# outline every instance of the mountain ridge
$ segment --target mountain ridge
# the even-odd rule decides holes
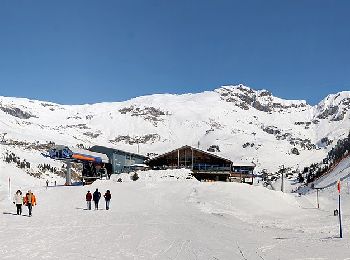
[[[286,100],[274,96],[267,90],[255,90],[241,84],[236,86],[222,86],[211,91],[183,94],[156,94],[138,97],[123,102],[103,102],[94,104],[74,105],[62,105],[50,102],[20,98],[0,97],[0,133],[6,133],[6,138],[18,141],[44,143],[53,142],[61,144],[91,146],[97,144],[135,152],[139,149],[142,154],[159,154],[184,145],[190,145],[213,152],[238,162],[245,160],[255,162],[258,169],[276,170],[282,165],[298,168],[321,160],[336,142],[348,133],[350,126],[349,118],[350,100],[350,90],[329,95],[315,106],[310,105],[304,100]]]

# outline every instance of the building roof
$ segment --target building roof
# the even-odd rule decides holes
[[[139,157],[146,159],[148,159],[148,157],[143,155],[130,152],[118,149],[102,146],[94,146],[89,149],[91,149],[98,148],[96,149],[100,148],[108,150],[112,151],[110,152],[123,153],[128,154]]]
[[[252,162],[233,162],[233,164],[232,162],[233,166],[238,166],[245,167],[243,166],[248,167],[256,167],[256,164]]]
[[[91,152],[93,151],[78,148],[74,147],[70,147],[72,148],[68,148],[74,153],[89,155],[95,157],[100,157],[103,163],[108,163],[109,161],[109,160],[106,154],[95,152]]]
[[[232,161],[228,159],[224,158],[210,152],[204,151],[197,148],[192,147],[187,145],[184,145],[184,146],[177,148],[173,150],[157,156],[149,159],[145,161],[148,162],[153,161],[168,155],[178,150],[183,149],[189,148],[193,150],[193,151],[197,151],[211,156],[221,160],[228,161],[226,162],[232,163]]]

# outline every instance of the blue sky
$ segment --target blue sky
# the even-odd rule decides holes
[[[350,1],[297,0],[255,1],[193,0],[160,1],[148,0],[111,1],[71,0],[50,1],[44,0],[2,0],[0,4],[0,95],[24,97],[67,104],[77,104],[107,101],[120,101],[142,95],[157,93],[184,93],[211,90],[223,85],[242,83],[256,89],[267,89],[277,96],[288,99],[305,99],[312,104],[317,103],[328,94],[350,89]]]

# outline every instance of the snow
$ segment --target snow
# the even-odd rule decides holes
[[[100,145],[136,153],[139,148],[140,154],[154,153],[161,154],[185,145],[196,147],[206,151],[211,145],[217,145],[221,148],[217,155],[230,159],[235,162],[255,162],[258,171],[265,169],[271,172],[278,170],[283,163],[287,167],[304,167],[323,159],[331,147],[320,144],[321,138],[328,137],[335,144],[337,140],[347,135],[350,125],[347,101],[350,96],[350,92],[343,92],[328,96],[316,106],[311,106],[302,100],[285,100],[269,94],[264,90],[254,90],[242,85],[237,86],[227,86],[201,93],[177,95],[167,94],[158,94],[135,98],[124,102],[101,103],[88,105],[62,105],[34,100],[18,98],[0,97],[0,106],[7,108],[17,108],[34,116],[28,119],[21,119],[0,110],[0,133],[7,133],[5,140],[46,143],[51,141],[72,147],[82,143],[85,147]],[[338,114],[344,112],[344,120],[332,121],[337,114],[323,119],[317,118],[328,106],[339,106]],[[309,150],[293,144],[289,138],[296,140],[308,140],[317,148]],[[291,136],[286,138],[279,138],[262,130],[267,127],[274,127],[283,135]],[[260,111],[252,106],[251,99],[272,108],[271,112]],[[149,134],[156,138],[137,143],[141,139]],[[291,154],[291,148],[299,149],[300,155]],[[115,139],[125,136],[131,138],[114,142]],[[239,106],[246,100],[247,110]],[[255,144],[242,148],[246,142]],[[122,113],[123,109],[131,109],[132,111]],[[306,126],[306,122],[312,123]]]
[[[344,239],[338,239],[338,219],[332,215],[333,211],[337,204],[337,193],[330,190],[321,193],[321,210],[315,209],[315,194],[300,196],[273,191],[260,187],[245,184],[218,182],[211,183],[199,182],[194,179],[187,179],[189,171],[184,169],[161,171],[139,171],[140,180],[130,181],[117,182],[114,175],[111,180],[100,180],[89,186],[79,186],[69,187],[61,186],[45,188],[43,181],[22,174],[24,179],[12,177],[17,174],[3,165],[0,194],[0,206],[3,212],[0,216],[0,242],[2,246],[0,252],[0,259],[155,259],[346,259],[349,255],[349,226],[350,194],[343,193]],[[38,205],[34,207],[32,217],[13,215],[15,207],[7,197],[7,190],[3,185],[10,175],[13,180],[13,190],[20,188],[25,191],[31,188],[38,198]],[[94,191],[97,187],[102,193],[109,189],[112,194],[111,209],[107,212],[101,200],[100,210],[85,210],[85,195],[87,190]],[[23,215],[28,215],[25,207]]]
[[[332,171],[327,174],[323,176],[314,183],[316,188],[325,188],[330,187],[336,184],[338,180],[342,180],[350,177],[350,158],[348,155],[348,157],[342,160]]]
[[[350,194],[349,179],[350,159],[342,161],[331,173],[317,181],[316,187],[328,187],[319,191],[320,209],[316,208],[316,191],[309,189],[304,196],[289,192],[298,186],[295,177],[285,180],[284,193],[246,184],[218,182],[199,182],[192,178],[188,169],[156,171],[138,171],[138,181],[132,181],[131,176],[135,173],[115,175],[109,180],[100,180],[89,186],[65,187],[65,180],[47,171],[40,179],[32,177],[13,163],[7,164],[2,160],[6,152],[13,153],[31,163],[30,173],[37,171],[39,164],[48,164],[59,169],[63,163],[43,157],[40,149],[34,149],[35,145],[53,142],[73,147],[81,143],[84,147],[99,145],[135,152],[139,147],[142,154],[167,152],[187,144],[205,150],[211,145],[218,145],[221,149],[216,154],[240,164],[254,162],[259,170],[277,171],[281,166],[299,168],[321,161],[336,142],[348,134],[350,126],[347,101],[350,97],[350,91],[330,95],[316,106],[310,106],[304,101],[280,99],[269,94],[264,90],[256,91],[244,86],[227,86],[215,90],[201,93],[180,95],[160,94],[141,97],[122,102],[70,106],[19,98],[0,97],[0,106],[7,108],[17,108],[34,116],[28,119],[21,119],[0,110],[0,137],[6,133],[4,142],[0,143],[0,245],[0,259],[201,259],[349,259]],[[29,218],[25,207],[23,216],[14,216],[15,208],[10,199],[18,188],[25,192],[30,189],[37,195],[38,205],[34,207],[33,217]],[[112,194],[111,209],[106,211],[101,200],[101,210],[86,211],[85,196],[87,190],[94,191],[97,187],[102,193],[109,189]],[[317,144],[315,149],[308,150],[292,144],[288,138],[279,138],[262,130],[267,126],[281,131],[281,135],[291,136],[295,139],[309,139],[312,144]],[[334,182],[342,178],[342,207],[344,231],[344,238],[340,240],[338,218],[332,215],[338,204],[338,196]],[[261,104],[278,104],[270,113],[258,110],[249,105],[247,110],[241,107],[241,98],[256,99]],[[147,135],[156,135],[155,139],[138,145],[127,140],[112,143],[116,137],[127,136],[134,141]],[[338,113],[323,119],[317,117],[327,109],[339,105]],[[320,139],[327,137],[334,142],[330,146],[321,145]],[[344,120],[333,121],[334,117],[344,112]],[[293,147],[299,148],[300,156],[290,152]],[[124,108],[134,108],[132,112],[120,113]],[[243,148],[246,142],[255,144]],[[305,122],[310,122],[317,121],[306,127]],[[273,186],[280,187],[279,179]],[[46,188],[46,179],[51,186]],[[25,144],[14,143],[22,140]],[[11,189],[9,193],[9,178]]]
[[[163,170],[159,171],[159,170],[137,171],[138,178],[139,176],[138,182],[147,182],[151,181],[154,182],[165,181],[170,182],[168,181],[194,180],[194,179],[191,174],[191,170],[187,169],[176,169],[172,170],[168,169],[169,170]],[[131,178],[134,173],[135,172],[132,172],[128,173],[124,173],[116,175],[113,175],[111,179],[114,181],[118,181],[118,179],[120,179],[124,182],[132,182]]]

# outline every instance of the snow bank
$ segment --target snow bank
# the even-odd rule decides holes
[[[12,199],[14,192],[19,189],[24,192],[30,189],[35,186],[44,185],[44,180],[40,180],[29,175],[24,173],[23,170],[20,169],[11,165],[5,164],[0,161],[0,201],[4,200],[4,199],[8,198]],[[9,194],[9,178],[10,180],[10,197]]]
[[[136,174],[137,172],[138,178],[139,176],[138,182],[150,182],[171,181],[196,181],[196,179],[192,176],[191,171],[192,170],[186,169],[175,169],[171,170],[170,169],[166,170],[159,170],[137,171]],[[116,175],[112,175],[111,179],[116,182],[119,178],[120,179],[124,182],[134,182],[131,178],[132,176],[135,172],[131,172],[129,173],[124,173]]]
[[[300,206],[294,195],[287,194],[282,192],[269,190],[263,187],[255,186],[250,186],[246,184],[216,182],[218,183],[206,183],[195,188],[191,196],[190,200],[196,202],[202,211],[212,214],[226,214],[234,216],[242,221],[250,223],[259,223],[274,222],[285,218],[289,216],[300,214]]]

